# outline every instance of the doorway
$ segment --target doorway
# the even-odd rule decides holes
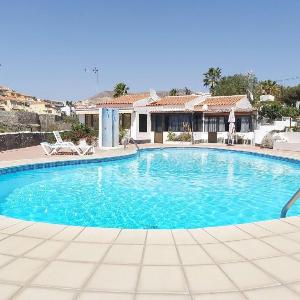
[[[155,116],[155,120],[154,137],[154,143],[163,143],[163,115],[161,114],[156,114]]]

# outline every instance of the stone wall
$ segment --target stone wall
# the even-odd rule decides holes
[[[29,112],[12,112],[0,111],[0,132],[8,132],[31,131],[42,131],[65,130],[71,130],[71,124],[63,122],[62,118],[59,116],[51,115],[47,114],[39,115],[35,113]]]
[[[2,151],[27,147],[38,145],[42,142],[46,141],[50,141],[54,139],[53,133],[41,132],[20,132],[18,133],[6,133],[0,134],[0,151]]]

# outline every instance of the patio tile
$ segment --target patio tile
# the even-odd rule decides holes
[[[174,300],[190,300],[192,299],[190,296],[186,295],[178,295],[174,294],[170,295],[166,294],[137,294],[136,300]]]
[[[127,244],[122,245],[116,244],[111,247],[109,251],[106,255],[104,261],[104,263],[119,264],[139,264],[141,261],[143,249],[144,245],[125,245]]]
[[[131,230],[123,229],[120,233],[115,242],[115,243],[122,244],[144,244],[146,236],[147,230]]]
[[[297,283],[289,284],[288,287],[289,288],[296,292],[300,295],[300,283],[299,282]],[[300,299],[300,296],[299,297]]]
[[[236,225],[237,227],[246,232],[252,236],[256,238],[259,238],[267,236],[273,235],[273,233],[259,226],[254,224],[255,223],[245,223],[247,224],[242,224]]]
[[[59,300],[72,300],[75,294],[74,292],[58,290],[51,289],[37,288],[29,287],[31,288],[27,288],[18,295],[15,299],[20,300],[40,300],[38,299],[47,300],[54,300],[52,299]]]
[[[134,296],[133,294],[115,293],[106,293],[100,292],[102,293],[92,292],[85,292],[81,294],[80,295],[78,299],[79,300],[120,300],[134,300]]]
[[[20,255],[24,253],[33,248],[42,242],[43,242],[43,240],[34,238],[23,237],[17,236],[11,236],[1,241],[0,242],[0,253],[11,255]]]
[[[0,241],[8,237],[10,235],[0,233]]]
[[[269,300],[267,299],[274,300],[283,300],[281,299],[290,300],[299,300],[299,296],[287,288],[283,286],[278,286],[280,287],[274,287],[261,289],[257,289],[249,291],[244,292],[248,299],[251,300]]]
[[[106,228],[108,229],[98,228],[89,228],[87,227],[77,236],[75,240],[78,241],[84,242],[105,243],[110,243],[114,242],[120,231],[119,229],[114,229]]]
[[[256,259],[260,258],[271,257],[281,255],[281,252],[280,252],[267,244],[259,240],[255,239],[250,239],[252,240],[237,241],[229,242],[225,244],[240,254],[248,259]]]
[[[198,245],[180,245],[177,247],[181,258],[182,263],[185,265],[205,264],[212,264],[213,262],[212,260],[204,250]]]
[[[3,255],[0,254],[0,267],[12,260],[15,258],[13,256]]]
[[[218,263],[227,262],[241,261],[245,260],[245,259],[236,253],[230,248],[220,243],[216,244],[206,244],[202,245],[202,246],[213,259],[214,260]]]
[[[34,223],[33,225],[22,230],[17,233],[19,235],[31,237],[42,238],[49,238],[51,237],[66,227],[64,225],[60,225],[43,223]]]
[[[44,261],[25,258],[18,258],[0,269],[0,279],[6,281],[21,282],[25,282],[40,271],[45,262]]]
[[[283,257],[277,257],[265,259],[262,259],[254,261],[255,265],[256,264],[264,270],[269,273],[275,278],[287,283],[296,281],[300,280],[300,262],[293,259],[289,257],[281,256]]]
[[[57,240],[68,241],[72,241],[83,229],[83,227],[69,226],[67,227],[53,237],[52,238],[52,239]]]
[[[27,257],[38,258],[43,259],[47,259],[55,257],[66,245],[65,243],[57,241],[52,241],[50,240],[43,243],[24,255]]]
[[[0,231],[3,233],[10,234],[14,234],[32,225],[33,223],[34,225],[34,222],[24,221],[20,222],[19,222],[14,225],[9,227],[2,230]]]
[[[224,293],[208,294],[196,295],[194,296],[194,300],[246,300],[246,298],[241,294],[243,293],[235,292],[228,292]],[[266,298],[265,300],[267,300]]]
[[[137,280],[139,268],[138,266],[118,265],[100,265],[100,266],[92,277],[87,284],[87,288],[96,289],[106,291],[134,292]]]
[[[178,229],[176,230],[172,230],[173,236],[176,244],[180,245],[181,244],[197,244],[195,240],[193,239],[191,235],[188,231],[189,230],[182,229]]]
[[[47,286],[65,287],[74,288],[80,288],[92,271],[94,265],[86,263],[79,263],[58,261],[54,261],[47,266],[38,276],[34,279],[33,284],[37,284]]]
[[[6,217],[2,216],[0,219],[0,231],[2,231],[2,230],[20,222],[21,222],[20,220]]]
[[[296,232],[284,234],[282,235],[293,240],[299,243],[300,243],[300,231],[299,231],[297,232]]]
[[[143,266],[142,269],[139,282],[138,289],[139,292],[172,293],[176,293],[174,292],[180,293],[187,292],[187,288],[184,276],[181,267],[177,266]]]
[[[264,221],[254,223],[274,233],[280,234],[283,233],[296,232],[294,231],[300,230],[295,226],[289,224],[289,223],[281,221],[282,220],[273,220],[269,221]]]
[[[230,241],[239,240],[250,239],[251,237],[250,235],[245,232],[241,230],[237,227],[233,226],[221,226],[219,227],[211,227],[205,228],[206,231],[214,237],[219,240],[224,242],[225,241]]]
[[[219,241],[206,232],[204,229],[190,229],[188,230],[197,241],[199,244],[214,243],[218,243]]]
[[[294,217],[289,217],[281,219],[281,221],[283,221],[295,226],[300,227],[300,217],[296,216],[292,216]]]
[[[173,236],[172,235],[171,230],[148,230],[147,239],[147,244],[174,244]]]
[[[202,266],[188,266],[184,267],[185,269],[189,284],[192,293],[203,293],[231,291],[238,290],[229,279],[225,275],[218,266],[214,265],[204,265]]]
[[[63,250],[57,258],[57,259],[73,261],[90,262],[99,262],[106,252],[109,246],[109,244],[103,244],[81,243],[77,243],[72,242],[74,243],[69,244],[66,249]]]
[[[143,264],[148,265],[179,265],[180,263],[175,246],[173,245],[147,245],[145,249]]]
[[[16,293],[19,288],[20,290],[20,286],[13,285],[9,284],[6,284],[0,283],[0,290],[1,300],[7,300],[12,299],[12,296]]]
[[[234,283],[241,289],[248,289],[261,287],[265,287],[280,284],[271,277],[262,271],[254,265],[248,262],[236,262],[238,263],[221,264],[220,266],[223,270]]]
[[[300,253],[294,255],[291,257],[295,258],[295,259],[300,261]]]
[[[264,241],[269,244],[275,248],[276,248],[282,252],[287,254],[291,254],[295,253],[300,252],[300,244],[287,238],[280,236],[270,236],[272,237],[267,237],[260,240]]]

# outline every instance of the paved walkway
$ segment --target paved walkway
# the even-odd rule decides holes
[[[246,299],[279,300],[300,299],[300,217],[296,217],[241,225],[188,230],[126,230],[76,227],[23,221],[0,216],[0,299],[58,300],[62,299],[141,300],[189,300],[233,300]],[[1,166],[23,163],[71,158],[69,156],[49,157],[37,156],[38,147],[18,151],[17,157],[7,152],[0,154]],[[240,146],[230,148],[275,153],[271,150],[262,150],[251,147]],[[112,151],[104,153],[100,151],[93,157],[111,155]],[[281,155],[299,157],[298,153],[276,153]],[[125,150],[117,150],[113,155],[123,154]],[[125,153],[132,153],[135,148],[129,148]]]

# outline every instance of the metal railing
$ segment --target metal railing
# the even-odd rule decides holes
[[[300,196],[300,188],[285,205],[282,209],[280,218],[285,218],[288,211],[299,198]]]
[[[125,138],[124,143],[124,148],[125,150],[127,146],[131,141],[135,146],[138,151],[140,150],[140,149],[136,141],[136,140],[131,137],[132,138]]]

